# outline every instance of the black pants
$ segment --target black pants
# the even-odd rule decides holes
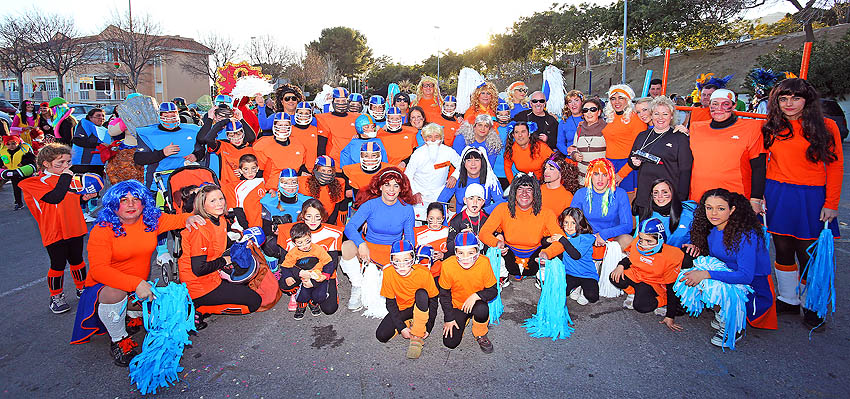
[[[247,308],[249,312],[254,312],[260,307],[262,300],[259,294],[246,285],[236,284],[223,280],[220,285],[208,293],[193,300],[196,307],[203,306],[230,305],[243,305]]]
[[[815,240],[802,240],[794,237],[772,234],[772,237],[776,253],[775,262],[781,265],[798,265],[799,272],[801,273],[801,278],[806,279],[808,271],[806,268],[809,260],[809,256],[807,252],[808,248]]]
[[[429,312],[429,298],[426,290],[420,288],[415,293],[415,300],[414,305],[404,309],[400,309],[398,317],[404,321],[412,319],[414,307],[423,312]],[[396,326],[392,314],[387,314],[376,329],[376,338],[383,343],[387,342],[397,334],[401,332]]]
[[[633,287],[635,292],[633,306],[636,311],[640,313],[646,313],[653,312],[658,306],[657,294],[651,285],[642,282],[636,283],[624,275],[618,284],[609,275],[609,279],[613,285],[620,289],[624,289],[630,286]],[[670,283],[666,287],[668,302],[668,315],[673,313],[669,312],[670,309],[677,309],[680,307],[678,298],[672,288],[674,284]]]
[[[22,206],[23,204],[22,195],[22,191],[19,187],[18,184],[20,180],[21,179],[13,178],[11,180],[11,184],[13,189],[14,199],[15,205]]]
[[[339,306],[337,283],[336,277],[322,282],[319,284],[325,284],[327,295],[325,299],[321,301],[314,301],[314,303],[318,303],[323,313],[330,315],[336,312]],[[290,295],[294,295],[296,290],[300,285],[300,279],[294,276],[295,284],[290,285],[285,282],[286,277],[291,277],[286,275],[285,276],[285,270],[279,281],[279,286],[282,291]],[[314,289],[319,287],[315,284],[313,289],[308,289],[312,293],[319,292]],[[300,295],[295,299],[300,302],[302,298]],[[312,300],[314,298],[305,298],[308,300]],[[302,287],[302,292],[305,290]]]
[[[596,303],[599,299],[599,288],[598,281],[590,278],[575,277],[568,274],[566,276],[566,282],[567,286],[566,289],[567,297],[576,287],[581,287],[585,298],[591,303]]]
[[[489,308],[487,303],[481,300],[477,300],[473,306],[471,313],[464,313],[461,309],[453,308],[451,310],[454,314],[454,320],[457,322],[458,328],[453,330],[451,337],[443,337],[443,342],[446,347],[453,349],[457,347],[461,343],[466,325],[470,318],[479,323],[487,323],[489,319]]]
[[[515,255],[511,249],[509,248],[507,252],[503,257],[505,267],[510,275],[535,276],[539,270],[539,265],[536,260],[543,248],[544,247],[540,247],[531,255],[526,263],[526,268],[521,271]]]
[[[66,264],[73,265],[77,265],[83,263],[83,258],[84,236],[74,237],[75,238],[64,239],[51,244],[46,247],[50,260],[50,269],[58,271],[64,271]]]

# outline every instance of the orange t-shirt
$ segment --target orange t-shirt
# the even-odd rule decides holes
[[[345,181],[341,178],[336,178],[342,189],[341,198],[335,201],[331,196],[329,185],[320,186],[319,191],[319,195],[313,198],[318,199],[323,205],[329,215],[333,213],[337,203],[341,201],[345,198]],[[307,196],[313,196],[310,190],[308,181],[311,176],[299,176],[298,179],[300,193]]]
[[[474,124],[477,116],[481,114],[485,114],[489,115],[493,118],[496,118],[495,112],[489,108],[479,108],[478,110],[474,110],[470,107],[464,114],[464,118],[469,124]]]
[[[301,142],[289,140],[289,144],[285,146],[280,144],[271,136],[264,136],[257,141],[254,145],[254,150],[256,155],[266,183],[266,187],[270,190],[276,190],[278,186],[280,172],[284,169],[291,168],[297,171],[303,165],[307,165],[307,151]],[[313,165],[308,165],[309,169]]]
[[[635,114],[631,115],[628,124],[624,123],[622,115],[615,115],[614,120],[606,125],[602,131],[606,144],[606,157],[609,159],[624,159],[629,157],[632,148],[635,140],[638,134],[646,130],[648,126]]]
[[[573,196],[563,185],[555,189],[549,189],[546,184],[541,184],[542,204],[543,208],[550,209],[557,218],[563,211],[565,209],[570,206]]]
[[[140,281],[147,280],[150,274],[151,256],[155,250],[158,234],[172,230],[182,229],[185,225],[187,218],[192,215],[187,213],[176,215],[162,213],[156,230],[148,232],[141,218],[136,223],[123,225],[126,234],[116,238],[110,224],[104,227],[95,224],[90,234],[87,245],[89,265],[89,272],[85,285],[89,287],[99,283],[127,292],[134,292]]]
[[[441,117],[441,108],[439,103],[433,98],[428,99],[424,98],[420,98],[415,105],[421,107],[425,114],[426,121],[429,123],[436,122],[437,124]]]
[[[826,200],[824,206],[837,211],[839,204],[844,170],[843,165],[843,154],[841,137],[836,123],[830,119],[824,118],[828,132],[832,134],[835,144],[835,152],[837,160],[829,164],[810,162],[805,155],[810,143],[803,136],[801,123],[798,119],[790,121],[792,126],[792,134],[790,138],[784,139],[777,138],[768,150],[767,178],[775,181],[797,185],[816,186],[826,186]]]
[[[497,283],[491,264],[486,256],[480,255],[476,261],[468,270],[459,265],[456,256],[452,256],[443,261],[442,272],[439,279],[439,286],[447,290],[451,291],[452,305],[455,308],[460,309],[468,297],[474,293],[493,286]]]
[[[564,235],[563,231],[557,224],[557,218],[550,209],[543,207],[537,215],[533,215],[533,209],[523,210],[517,207],[515,217],[511,217],[507,203],[499,203],[494,209],[480,230],[479,235],[479,240],[490,247],[496,247],[498,242],[494,234],[498,229],[503,233],[506,244],[522,249],[531,249],[539,246],[542,238],[557,234]],[[564,250],[560,243],[554,242],[544,252],[552,259]]]
[[[291,268],[295,267],[298,260],[308,257],[313,257],[317,258],[318,262],[310,271],[320,275],[324,275],[324,280],[331,278],[331,275],[322,273],[324,267],[333,260],[328,253],[319,245],[315,243],[311,243],[310,250],[306,252],[294,247],[288,250],[286,256],[280,266],[284,268]]]
[[[340,153],[356,134],[354,123],[357,117],[362,114],[350,113],[343,117],[336,116],[331,113],[316,114],[317,126],[317,133],[328,138],[328,142],[326,150],[326,154],[333,158],[336,163],[336,170],[340,172]]]
[[[80,196],[69,191],[58,204],[49,204],[40,199],[55,188],[60,176],[43,172],[34,176],[21,180],[18,184],[23,193],[27,207],[37,222],[44,247],[62,240],[83,236],[88,232],[80,204]]]
[[[239,177],[235,174],[234,170],[239,169],[239,161],[240,157],[246,154],[255,154],[254,149],[249,145],[242,148],[241,149],[226,141],[219,141],[220,145],[217,151],[209,150],[219,155],[221,159],[220,166],[220,183],[224,184],[230,182],[238,181]],[[258,167],[262,169],[263,165],[262,163],[258,163]]]
[[[182,244],[183,253],[177,262],[181,281],[185,283],[191,298],[194,299],[203,296],[219,286],[222,280],[218,272],[214,271],[208,274],[200,276],[195,275],[191,266],[191,258],[197,256],[205,256],[205,261],[213,261],[222,256],[227,247],[227,221],[220,216],[218,225],[208,220],[206,224],[184,234]]]
[[[694,158],[692,170],[690,199],[698,202],[705,191],[716,188],[722,188],[742,194],[750,199],[752,173],[749,161],[764,153],[763,140],[761,129],[763,121],[751,119],[738,119],[732,126],[722,129],[714,129],[710,127],[710,121],[698,122],[692,125],[690,133],[690,144]]]
[[[416,241],[420,246],[425,245],[430,245],[434,251],[438,251],[443,253],[446,257],[447,247],[446,241],[447,241],[449,228],[445,226],[438,230],[432,230],[426,225],[414,227],[414,232],[416,236]],[[432,276],[436,277],[440,275],[442,264],[442,260],[433,261],[430,270]]]
[[[684,257],[684,253],[678,248],[664,244],[661,251],[653,255],[643,255],[639,253],[636,247],[638,241],[636,239],[626,248],[625,252],[629,253],[629,259],[632,265],[623,272],[628,278],[637,283],[643,282],[651,286],[656,292],[659,307],[667,305],[667,293],[665,285],[674,283],[680,271]]]
[[[712,120],[709,107],[705,106],[707,107],[702,107],[692,110],[690,113],[689,123],[693,126],[693,123],[696,122],[708,121]]]
[[[453,145],[454,140],[457,135],[457,130],[459,129],[460,123],[455,120],[447,120],[440,114],[437,119],[433,120],[433,121],[429,119],[429,122],[433,122],[443,126],[444,138],[444,144],[450,147]]]
[[[323,223],[319,229],[311,232],[311,238],[313,243],[318,245],[327,252],[340,251],[342,243],[343,229],[339,226]],[[296,247],[290,238],[289,233],[291,228],[294,223],[280,225],[278,229],[278,244],[288,251]]]
[[[347,165],[343,167],[343,174],[347,177],[350,186],[358,190],[367,187],[373,177],[381,170],[392,165],[387,163],[381,162],[380,167],[373,173],[364,172],[359,163]]]
[[[268,191],[265,186],[262,177],[249,180],[239,180],[231,182],[222,183],[222,190],[225,196],[228,208],[242,208],[246,216],[249,226],[242,226],[246,228],[249,227],[262,226],[262,206],[259,200],[264,197]]]
[[[306,154],[306,165],[308,169],[312,168],[318,155],[318,138],[319,134],[316,126],[308,125],[304,130],[295,126],[292,127],[292,134],[290,135],[290,139],[301,144],[305,148]]]
[[[408,126],[402,126],[402,130],[398,132],[394,133],[387,132],[384,127],[378,130],[377,136],[385,146],[388,158],[388,163],[392,165],[397,165],[412,154],[417,146],[416,138],[417,132],[415,128]]]
[[[533,156],[531,152],[531,146],[529,145],[525,148],[520,147],[517,143],[513,143],[512,148],[512,154],[509,159],[506,153],[504,164],[504,171],[509,181],[514,179],[513,166],[516,166],[518,171],[526,173],[532,173],[536,176],[541,176],[543,165],[552,153],[552,150],[543,141],[537,143],[538,149],[538,154]]]
[[[380,295],[389,299],[395,299],[399,309],[400,310],[408,309],[415,304],[415,292],[420,289],[425,289],[430,299],[439,295],[434,279],[426,268],[420,265],[414,264],[413,268],[407,276],[402,276],[391,266],[383,268],[383,278]]]

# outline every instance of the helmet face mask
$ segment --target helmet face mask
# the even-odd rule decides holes
[[[291,133],[292,126],[291,125],[291,121],[288,119],[279,119],[273,121],[273,129],[272,127],[274,137],[279,140],[287,140]]]
[[[360,164],[362,169],[366,171],[371,172],[375,171],[379,169],[381,165],[381,151],[360,151]]]
[[[279,180],[279,190],[281,195],[288,197],[294,197],[298,190],[298,177],[281,177]]]
[[[507,123],[511,120],[510,111],[497,111],[496,114],[497,121],[503,124]]]
[[[382,96],[376,95],[372,95],[369,100],[369,104],[368,113],[377,120],[383,120],[386,115],[385,107],[386,103]]]
[[[178,127],[180,123],[180,118],[177,110],[171,111],[161,112],[159,117],[161,125],[165,128],[170,130],[174,129]]]
[[[457,104],[454,102],[443,102],[443,104],[441,110],[442,114],[449,117],[453,117],[455,115],[456,111]]]
[[[362,102],[357,101],[353,101],[348,103],[348,112],[357,113],[361,113],[363,109],[363,105]]]
[[[301,102],[296,106],[296,110],[294,115],[295,121],[294,119],[295,124],[299,125],[304,126],[311,124],[313,119],[313,114],[312,109],[309,103],[305,102]]]

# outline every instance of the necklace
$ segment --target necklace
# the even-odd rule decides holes
[[[641,145],[640,151],[644,151],[647,147],[651,145],[665,135],[669,129],[668,127],[668,130],[660,134],[650,142],[648,144],[647,141],[648,140],[650,135],[648,134],[645,139],[642,146]],[[654,130],[651,131],[655,132]]]

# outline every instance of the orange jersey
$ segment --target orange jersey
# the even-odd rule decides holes
[[[388,158],[388,163],[392,165],[397,165],[404,160],[410,157],[417,146],[416,138],[417,132],[415,128],[408,126],[402,126],[402,130],[398,132],[394,133],[387,132],[384,127],[378,130],[377,136],[385,146]]]
[[[319,245],[315,243],[311,243],[310,250],[306,252],[301,250],[296,247],[289,249],[283,261],[280,266],[284,268],[292,268],[297,267],[298,260],[308,257],[314,257],[318,259],[317,264],[309,270],[318,275],[323,275],[322,271],[325,265],[331,262],[332,260],[329,254]],[[325,279],[330,278],[330,275],[325,275]]]
[[[358,190],[368,186],[373,176],[374,176],[381,170],[392,165],[387,163],[381,162],[380,167],[373,173],[364,172],[359,163],[347,165],[342,168],[345,175],[348,179],[349,185]]]
[[[442,117],[441,113],[436,120],[433,121],[429,119],[429,122],[433,122],[443,126],[444,138],[444,144],[450,147],[453,145],[454,140],[457,135],[457,131],[460,127],[460,123],[455,120],[449,121]]]
[[[327,148],[325,153],[335,160],[337,167],[337,171],[339,171],[340,159],[340,153],[345,146],[356,136],[356,131],[354,127],[354,123],[357,117],[362,114],[350,113],[342,117],[336,116],[331,113],[323,113],[315,116],[317,121],[318,134],[328,138]]]
[[[342,189],[341,197],[335,201],[331,196],[329,185],[320,186],[318,196],[312,196],[309,185],[309,180],[310,176],[298,176],[299,187],[299,191],[301,194],[313,197],[319,200],[324,206],[328,214],[332,214],[334,209],[336,208],[336,204],[345,198],[345,181],[341,178],[336,178]]]
[[[50,204],[41,200],[44,195],[50,192],[55,188],[60,176],[54,174],[40,173],[34,176],[24,179],[18,184],[23,193],[28,209],[35,219],[38,225],[43,245],[47,246],[61,240],[83,236],[88,232],[80,204],[80,196],[69,191],[58,204]]]
[[[690,117],[689,121],[692,127],[694,122],[710,121],[712,120],[709,107],[705,106],[707,107],[703,107],[695,109],[690,112]]]
[[[545,183],[540,185],[542,196],[542,204],[543,208],[550,209],[556,217],[560,215],[564,209],[570,206],[573,196],[563,185],[555,189],[549,189]]]
[[[308,169],[312,168],[318,155],[318,128],[309,124],[304,130],[296,126],[292,126],[292,134],[290,135],[290,139],[303,145],[306,152],[306,165]]]
[[[262,206],[259,201],[267,194],[263,178],[256,178],[249,180],[240,180],[226,183],[222,183],[222,190],[225,196],[228,208],[242,208],[245,214],[249,226],[241,226],[245,228],[249,227],[262,226]]]
[[[832,134],[835,145],[835,152],[837,160],[829,164],[810,162],[805,155],[810,143],[803,136],[801,123],[798,119],[790,121],[792,126],[792,136],[786,139],[776,138],[768,151],[767,178],[775,181],[797,185],[818,186],[826,186],[826,199],[824,207],[837,210],[839,205],[843,175],[843,154],[841,137],[836,123],[830,119],[824,118],[828,132]]]
[[[219,286],[222,280],[217,271],[201,276],[194,275],[191,264],[191,258],[197,256],[205,256],[205,261],[213,261],[222,256],[227,247],[227,221],[220,216],[218,225],[208,220],[206,224],[201,226],[197,229],[189,231],[183,234],[182,246],[183,252],[177,263],[181,281],[185,283],[192,299],[203,296]]]
[[[483,114],[491,115],[492,119],[496,117],[495,112],[489,108],[479,108],[478,110],[474,110],[470,107],[464,114],[464,118],[468,123],[473,124],[475,123],[475,119],[478,115]]]
[[[478,240],[491,247],[497,246],[498,241],[494,234],[497,230],[501,231],[507,244],[520,249],[532,249],[539,246],[542,238],[556,234],[564,235],[563,231],[557,224],[557,219],[552,211],[544,207],[537,215],[533,215],[533,208],[524,211],[517,207],[515,217],[511,217],[507,203],[499,203],[494,209],[480,230]],[[564,251],[560,243],[554,242],[545,251],[550,259]]]
[[[435,122],[440,123],[438,122],[441,118],[441,109],[440,105],[435,98],[425,99],[427,98],[420,98],[415,105],[421,107],[425,114],[425,118],[428,123]]]
[[[291,168],[297,171],[303,165],[307,165],[307,152],[303,145],[299,142],[293,140],[289,140],[289,144],[285,146],[276,141],[273,136],[263,136],[254,145],[254,150],[257,157],[259,165],[262,170],[266,183],[266,187],[270,190],[276,190],[278,186],[280,172],[284,169]],[[309,169],[313,165],[308,165]]]
[[[631,149],[638,134],[646,130],[648,126],[635,114],[631,115],[628,124],[624,123],[622,116],[615,114],[614,120],[606,125],[602,131],[606,144],[606,157],[609,159],[624,159],[629,157]]]
[[[542,140],[537,143],[538,151],[537,155],[532,155],[530,144],[525,149],[513,142],[512,149],[512,154],[509,159],[506,153],[504,161],[504,171],[509,181],[514,179],[513,166],[516,166],[518,171],[526,173],[534,173],[535,176],[540,176],[542,171],[543,165],[552,153],[552,151]]]
[[[631,244],[626,248],[625,252],[629,253],[630,267],[624,271],[625,275],[630,279],[636,283],[642,282],[651,286],[656,291],[659,307],[667,305],[667,296],[666,285],[674,283],[680,271],[684,257],[684,253],[678,248],[664,244],[662,250],[652,255],[643,255],[639,253],[636,247],[637,240],[633,240]]]
[[[763,138],[761,130],[762,121],[751,119],[738,119],[732,126],[722,129],[712,129],[708,121],[698,122],[692,125],[690,133],[690,144],[694,159],[692,169],[690,200],[699,201],[705,191],[716,188],[722,188],[742,194],[750,199],[752,173],[749,161],[764,153]]]
[[[426,225],[420,226],[414,227],[414,232],[416,236],[416,242],[420,245],[428,245],[432,247],[433,251],[437,251],[442,252],[446,257],[447,248],[447,244],[446,244],[449,228],[443,225],[440,230],[432,230]],[[442,263],[441,259],[432,262],[430,269],[431,275],[435,277],[441,275]]]
[[[453,308],[461,309],[464,303],[469,296],[482,290],[493,286],[497,283],[489,259],[485,256],[479,255],[476,261],[468,270],[459,265],[456,257],[452,256],[443,261],[442,272],[439,279],[439,287],[451,291],[452,303]]]
[[[253,148],[249,145],[242,148],[238,148],[232,144],[226,141],[219,141],[220,145],[217,151],[209,150],[219,155],[221,159],[220,166],[220,183],[223,184],[230,182],[238,181],[239,178],[234,171],[239,169],[239,161],[240,157],[246,154],[255,154]],[[262,168],[263,164],[258,162],[258,167]]]
[[[156,247],[158,234],[172,230],[182,229],[185,225],[187,219],[191,214],[172,215],[163,213],[159,219],[157,230],[148,232],[141,218],[136,223],[122,225],[126,234],[116,238],[111,225],[103,226],[95,225],[90,233],[87,246],[89,265],[89,272],[85,285],[92,286],[98,283],[127,292],[134,291],[140,282],[148,279],[151,268],[151,257]]]
[[[410,272],[407,276],[402,276],[391,266],[385,267],[383,271],[383,278],[380,295],[388,299],[395,299],[399,310],[403,310],[409,308],[415,304],[415,292],[420,289],[425,289],[430,298],[438,296],[439,292],[436,286],[434,279],[426,268],[420,265],[415,264]]]
[[[319,229],[311,232],[311,238],[313,243],[318,245],[327,252],[340,251],[342,243],[343,229],[339,226],[323,223]],[[293,223],[280,225],[278,229],[278,244],[283,248],[288,251],[296,247],[290,238],[289,233]]]

